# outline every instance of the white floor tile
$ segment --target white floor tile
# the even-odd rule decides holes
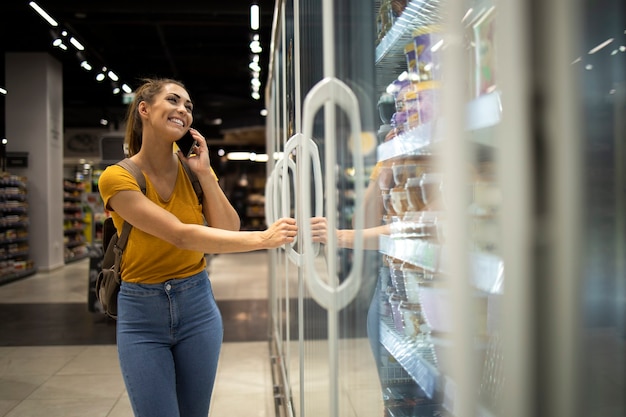
[[[49,379],[30,395],[29,399],[56,399],[60,398],[69,399],[83,399],[87,398],[100,399],[117,399],[123,394],[125,390],[121,374],[92,374],[90,375],[55,375]]]
[[[20,401],[25,399],[29,396],[46,381],[51,377],[48,375],[39,375],[17,374],[9,375],[0,376],[0,401]]]
[[[92,417],[107,417],[114,404],[114,400],[108,399],[69,399],[57,398],[55,399],[30,399],[23,401],[5,415],[5,417],[83,417],[87,416]]]

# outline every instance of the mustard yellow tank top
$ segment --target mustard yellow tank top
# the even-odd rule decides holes
[[[121,265],[121,274],[122,280],[130,282],[151,284],[164,282],[171,279],[184,278],[195,274],[206,268],[205,253],[180,249],[133,226],[130,233],[126,248],[123,255]],[[192,184],[179,160],[177,180],[172,194],[166,202],[157,193],[146,175],[146,196],[156,204],[175,215],[181,222],[189,224],[204,224],[202,209]],[[98,184],[100,194],[106,208],[111,197],[120,191],[131,190],[142,191],[132,174],[122,167],[117,165],[111,165],[104,170],[99,179]],[[111,210],[111,215],[118,233],[122,230],[124,220],[115,212]]]

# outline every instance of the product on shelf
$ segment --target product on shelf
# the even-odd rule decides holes
[[[416,55],[416,68],[419,81],[441,80],[442,76],[441,60],[441,52],[443,44],[443,39],[440,26],[435,25],[418,27],[413,33],[413,45]]]

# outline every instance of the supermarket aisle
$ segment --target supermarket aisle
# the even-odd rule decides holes
[[[81,260],[49,273],[41,273],[0,287],[0,416],[59,417],[86,416],[133,417],[119,370],[115,346],[115,324],[87,311],[86,303],[89,260]],[[212,258],[209,269],[214,291],[224,319],[225,330],[224,343],[210,416],[245,415],[265,417],[274,415],[271,374],[267,336],[267,264],[265,251],[247,254],[223,255]]]

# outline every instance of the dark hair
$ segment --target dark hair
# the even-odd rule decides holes
[[[173,79],[165,78],[145,78],[141,86],[136,89],[134,93],[135,95],[127,110],[126,123],[125,142],[128,147],[128,156],[132,156],[140,151],[142,143],[142,131],[143,127],[141,118],[138,112],[138,104],[143,101],[148,103],[152,103],[156,95],[160,93],[166,84],[175,84],[183,88],[185,88],[182,82]]]

